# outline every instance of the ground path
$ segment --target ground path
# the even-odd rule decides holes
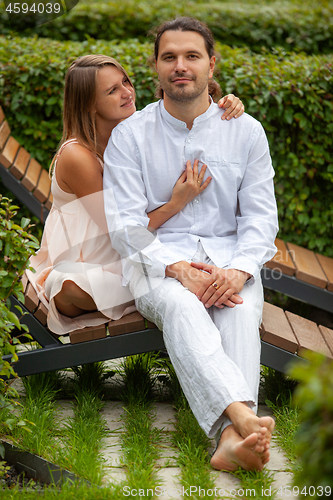
[[[159,494],[158,498],[165,500],[175,500],[174,491],[182,488],[178,480],[181,473],[176,461],[176,450],[171,446],[170,435],[174,428],[175,416],[174,409],[170,403],[153,403],[152,407],[156,415],[154,425],[163,431],[163,446],[161,456],[156,465],[165,494]],[[126,471],[122,466],[121,441],[121,434],[124,430],[122,422],[122,418],[124,403],[117,401],[106,401],[102,413],[107,425],[108,436],[106,440],[103,454],[106,461],[104,483],[114,483],[126,481]],[[271,459],[266,468],[274,472],[274,481],[272,490],[291,485],[292,479],[289,469],[288,462],[280,448],[273,441],[271,448]],[[223,490],[231,498],[236,495],[232,493],[241,489],[240,482],[237,478],[227,473],[212,470],[212,474],[215,479],[215,485],[218,490]],[[72,402],[67,400],[58,401],[61,418],[66,419],[72,415]],[[273,414],[267,406],[260,405],[259,411],[260,416]],[[275,500],[285,500],[285,496],[277,495]],[[214,444],[212,440],[212,449]]]

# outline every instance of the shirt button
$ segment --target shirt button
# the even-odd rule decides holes
[[[195,225],[192,226],[192,229],[195,230],[199,227],[195,224]]]
[[[199,201],[197,197],[194,201],[196,202],[194,203],[199,203]]]
[[[189,139],[186,141],[189,143],[191,143],[191,140]]]

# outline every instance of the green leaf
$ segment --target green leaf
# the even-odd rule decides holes
[[[27,228],[30,223],[30,219],[26,218],[27,217],[22,217],[21,220],[21,225],[22,229],[23,229]]]
[[[21,326],[19,321],[15,313],[14,313],[10,311],[7,314],[9,320],[19,329],[21,329]]]

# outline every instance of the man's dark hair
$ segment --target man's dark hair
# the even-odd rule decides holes
[[[154,55],[156,61],[158,57],[161,36],[167,31],[191,31],[200,34],[204,39],[206,48],[209,58],[215,55],[214,43],[214,38],[211,31],[207,25],[196,19],[189,17],[179,17],[173,20],[164,22],[152,32],[155,36]],[[221,90],[219,85],[213,78],[209,82],[209,93],[214,100],[217,100],[221,95]],[[163,98],[163,90],[159,85],[155,94],[159,98]]]

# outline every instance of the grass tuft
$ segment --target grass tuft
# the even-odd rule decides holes
[[[153,426],[154,418],[151,411],[150,405],[140,402],[134,403],[132,402],[128,404],[124,417],[124,422],[126,430],[122,437],[122,449],[124,460],[124,464],[127,470],[127,479],[126,484],[132,488],[154,489],[158,485],[157,470],[154,465],[159,456],[159,451],[161,439],[161,431]]]
[[[214,489],[214,481],[210,464],[210,457],[208,453],[208,449],[211,445],[210,441],[199,426],[184,396],[179,397],[179,389],[177,389],[176,396],[177,396],[176,409],[177,422],[175,425],[175,430],[172,437],[173,445],[178,449],[177,461],[181,469],[181,474],[180,483],[186,488],[192,487],[197,487],[197,493],[193,493],[192,498],[200,498],[199,487],[204,490]]]
[[[129,356],[123,361],[118,372],[122,375],[125,387],[124,386],[123,400],[129,403],[145,403],[153,399],[154,388],[156,384],[158,375],[158,371],[160,367],[160,361],[157,354],[153,353],[138,354],[140,355]]]
[[[25,389],[25,395],[24,404],[21,410],[21,419],[26,420],[30,425],[32,432],[27,432],[24,428],[14,430],[13,436],[15,440],[22,447],[38,455],[43,455],[49,457],[55,442],[55,436],[57,432],[56,413],[56,408],[54,402],[57,394],[61,387],[61,376],[57,371],[29,376],[22,379]]]
[[[72,369],[75,375],[73,382],[74,388],[74,392],[81,389],[81,390],[95,393],[98,398],[102,397],[103,389],[103,385],[106,380],[114,375],[115,371],[111,370],[107,370],[105,362],[97,362],[95,363],[91,363],[80,366],[74,367]]]
[[[245,498],[250,498],[254,500],[260,500],[269,498],[273,500],[276,496],[276,493],[273,488],[272,485],[274,478],[273,472],[265,469],[262,471],[247,471],[243,469],[239,468],[238,470],[231,473],[240,480],[241,484],[241,488],[237,488],[239,493],[243,490]]]
[[[297,381],[282,373],[267,367],[263,366],[261,368],[261,386],[264,392],[266,398],[269,403],[275,405],[273,406],[282,407],[289,404],[290,399],[294,392],[297,386]]]
[[[269,405],[272,409],[275,416],[276,424],[274,434],[274,438],[277,443],[283,450],[290,463],[292,472],[299,470],[299,464],[296,449],[295,437],[300,425],[299,410],[293,403],[291,397],[289,401],[284,407],[276,406],[271,403]]]
[[[63,444],[63,448],[57,451],[57,455],[55,459],[59,465],[71,470],[75,473],[95,484],[101,484],[104,461],[101,450],[106,436],[106,423],[100,414],[103,404],[94,391],[88,391],[84,389],[79,389],[75,397],[76,401],[76,405],[74,408],[74,417],[70,418],[65,424],[65,432],[62,440]]]

